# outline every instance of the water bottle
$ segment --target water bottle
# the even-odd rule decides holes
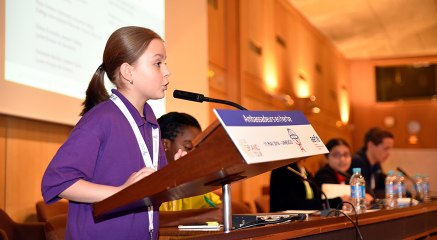
[[[406,193],[405,178],[401,172],[398,172],[397,175],[397,194],[398,198],[406,198]]]
[[[429,177],[427,175],[423,175],[422,180],[423,199],[423,202],[429,202],[431,201],[430,192],[429,194],[430,189],[429,182]]]
[[[397,207],[397,202],[396,185],[397,187],[396,177],[393,170],[392,170],[388,172],[388,173],[385,180],[385,205],[387,209],[393,209]]]
[[[423,183],[422,177],[418,174],[416,174],[414,178],[415,182],[415,186],[414,186],[416,193],[416,199],[419,201],[423,201],[424,194],[423,193],[423,186],[422,181]]]
[[[361,168],[353,168],[353,174],[350,179],[351,193],[351,202],[353,205],[357,213],[365,213],[366,209],[365,198],[365,180],[363,176],[361,174]]]

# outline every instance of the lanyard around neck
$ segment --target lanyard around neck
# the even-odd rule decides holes
[[[158,127],[152,128],[153,150],[153,163],[148,150],[144,140],[135,121],[133,117],[125,105],[117,95],[112,94],[110,98],[122,112],[130,124],[132,129],[134,133],[142,155],[146,167],[151,168],[157,170],[158,166],[159,140],[159,131]]]
[[[157,170],[158,166],[158,162],[159,144],[158,145],[159,137],[159,132],[158,127],[152,128],[153,150],[153,163],[148,150],[144,140],[135,121],[125,105],[117,95],[112,94],[110,98],[122,112],[130,124],[133,131],[137,140],[145,165],[149,168],[154,168],[152,169]],[[153,235],[153,207],[151,204],[148,208],[149,228],[149,232],[152,239]]]

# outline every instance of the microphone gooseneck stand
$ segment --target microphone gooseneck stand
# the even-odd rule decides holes
[[[206,102],[211,102],[223,104],[235,107],[236,108],[242,110],[247,110],[247,109],[237,103],[226,100],[212,98],[206,97],[202,94],[189,92],[180,90],[174,90],[173,95],[174,98],[177,98],[190,101],[199,102],[201,103],[205,101]]]
[[[232,217],[231,194],[231,182],[226,181],[221,183],[222,187],[223,201],[223,225],[225,233],[229,233],[232,228]],[[177,98],[190,101],[198,102],[202,103],[203,101],[208,102],[213,102],[232,106],[241,110],[247,110],[247,109],[236,103],[230,101],[224,100],[205,97],[203,94],[194,93],[185,91],[178,90],[174,90],[173,95],[174,98]]]

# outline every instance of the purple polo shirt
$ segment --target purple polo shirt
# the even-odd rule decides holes
[[[115,186],[121,186],[132,173],[137,171],[145,166],[136,138],[129,123],[123,114],[111,100],[107,100],[94,107],[82,117],[73,130],[67,140],[60,148],[48,166],[42,180],[42,193],[44,200],[48,203],[55,202],[60,199],[59,194],[80,179],[99,184]],[[93,217],[92,204],[79,203],[70,201],[66,231],[66,239],[83,240],[90,239],[94,240],[103,239],[150,239],[148,228],[149,224],[147,211],[147,207],[132,209],[119,216],[96,222]],[[143,111],[145,118],[143,119],[130,102],[117,90],[112,90],[126,106],[136,122],[149,150],[152,156],[152,127],[159,127],[155,116],[150,106],[146,103]],[[164,149],[161,141],[159,141],[159,169],[167,164]],[[154,236],[156,240],[159,227],[158,220],[158,206],[154,206]]]

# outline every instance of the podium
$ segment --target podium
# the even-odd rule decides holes
[[[194,149],[185,156],[170,164],[165,167],[104,200],[93,204],[94,217],[99,218],[110,212],[116,211],[121,208],[133,202],[142,201],[147,205],[153,204],[158,205],[164,202],[203,194],[217,189],[222,187],[223,191],[224,214],[225,232],[230,230],[230,226],[232,225],[230,213],[230,184],[236,181],[252,177],[257,175],[291,163],[298,160],[300,158],[279,160],[260,163],[247,164],[221,124],[217,121],[212,124],[194,139]]]

